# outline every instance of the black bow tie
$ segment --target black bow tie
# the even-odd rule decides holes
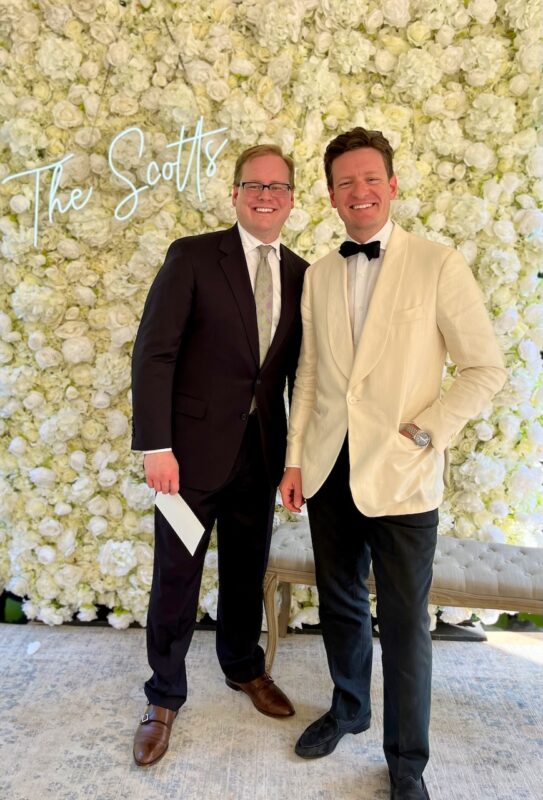
[[[345,258],[361,252],[365,254],[368,260],[379,257],[380,253],[380,241],[374,241],[363,244],[359,244],[353,241],[348,240],[343,242],[339,249],[339,254]]]

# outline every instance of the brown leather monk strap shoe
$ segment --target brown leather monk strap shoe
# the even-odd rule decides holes
[[[178,712],[149,703],[141,719],[135,734],[133,751],[135,762],[140,766],[147,766],[157,762],[165,753],[168,748],[171,729],[174,720]]]
[[[277,717],[287,717],[295,714],[294,707],[281,689],[275,685],[273,679],[267,673],[263,673],[262,675],[248,682],[235,682],[227,678],[225,680],[226,684],[231,688],[237,691],[242,691],[248,695],[258,711],[268,716]]]

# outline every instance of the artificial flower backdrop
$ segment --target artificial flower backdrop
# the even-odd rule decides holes
[[[1,284],[0,341],[0,585],[26,598],[25,613],[48,623],[95,618],[98,603],[112,609],[109,619],[117,628],[145,620],[152,568],[153,495],[142,482],[141,456],[130,452],[130,353],[145,296],[171,239],[227,226],[235,220],[229,200],[234,161],[242,148],[261,142],[278,142],[297,163],[296,206],[283,232],[286,243],[310,261],[340,243],[343,226],[328,203],[321,158],[328,139],[355,125],[382,130],[395,148],[400,195],[393,217],[408,230],[460,248],[480,282],[507,360],[509,381],[490,409],[465,429],[452,450],[452,485],[441,511],[441,534],[542,546],[542,380],[543,312],[537,275],[543,252],[543,146],[537,135],[539,72],[543,59],[540,0],[191,0],[0,0],[0,182],[0,251]],[[216,603],[216,552],[209,551],[200,606],[213,614]],[[315,591],[300,588],[292,615],[296,623],[315,618]],[[180,178],[169,165],[181,149],[167,146],[201,131],[202,140],[185,146]],[[55,170],[34,171],[71,155]]]

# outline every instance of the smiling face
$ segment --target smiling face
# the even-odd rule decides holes
[[[331,203],[345,224],[347,232],[352,238],[361,243],[366,242],[384,226],[389,217],[391,200],[395,198],[397,193],[396,176],[388,177],[382,153],[368,146],[343,153],[333,160],[332,167],[332,186],[329,190]]]
[[[292,190],[283,196],[272,195],[269,189],[264,189],[259,193],[254,195],[235,185],[232,194],[232,203],[236,210],[237,217],[244,229],[264,243],[269,243],[277,239],[294,203]],[[251,181],[260,182],[265,184],[276,183],[290,183],[289,169],[281,157],[273,154],[266,154],[251,159],[243,164],[240,182]]]

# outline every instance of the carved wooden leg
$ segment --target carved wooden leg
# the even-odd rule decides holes
[[[265,655],[265,666],[267,673],[271,672],[277,646],[278,632],[278,621],[275,600],[277,585],[277,575],[272,572],[267,572],[264,581],[264,605],[267,623],[267,641]]]
[[[291,596],[291,584],[287,582],[280,583],[281,595],[281,609],[279,613],[278,624],[279,622],[279,637],[286,637],[288,630],[288,624],[290,616]]]

